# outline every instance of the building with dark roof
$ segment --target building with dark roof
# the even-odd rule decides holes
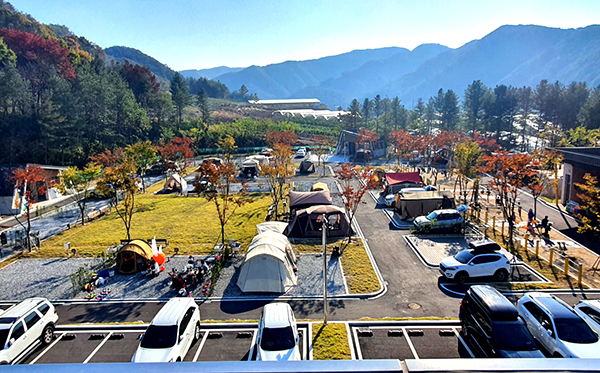
[[[574,184],[581,184],[585,183],[584,176],[587,172],[592,176],[596,176],[600,181],[600,147],[561,147],[556,149],[564,156],[563,165],[563,176],[561,201],[563,205],[567,205],[570,201],[581,203],[581,199],[577,195],[578,191]]]

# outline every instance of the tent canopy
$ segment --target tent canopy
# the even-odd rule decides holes
[[[329,191],[328,185],[325,183],[319,182],[314,184],[313,184],[311,188],[311,191]]]
[[[259,234],[264,232],[271,231],[279,233],[283,233],[288,225],[289,224],[284,222],[270,221],[272,222],[267,222],[261,223],[256,226]]]
[[[455,204],[452,192],[450,191],[418,191],[414,192],[403,192],[396,194],[395,207],[402,219],[412,218],[423,215],[426,215],[437,209],[448,208],[454,208]]]
[[[261,235],[256,236],[251,243],[245,258],[237,283],[238,287],[244,292],[257,292],[284,293],[297,284],[297,278],[294,272],[294,265],[287,252],[287,246],[291,247],[287,238],[282,239],[277,232],[266,232]]]
[[[290,200],[290,209],[300,209],[305,208],[316,205],[331,205],[332,202],[329,190],[324,191],[306,192],[299,192],[291,191],[289,196]]]
[[[248,158],[244,160],[242,164],[242,167],[247,168],[258,168],[260,163],[259,161],[255,159]]]
[[[176,173],[175,172],[165,183],[164,189],[168,190],[177,191],[183,191],[187,189],[187,183],[183,177]]]
[[[393,185],[405,182],[409,182],[419,184],[423,183],[419,172],[406,172],[404,173],[387,173],[385,174],[388,185]]]
[[[342,237],[353,233],[352,229],[346,216],[344,210],[336,206],[328,205],[319,205],[296,211],[292,220],[285,233],[289,237],[302,237],[306,238],[315,237],[321,237],[322,233],[323,219],[323,215],[327,216],[331,225],[326,234],[330,237]]]
[[[269,165],[270,161],[268,156],[264,155],[251,155],[247,157],[246,156],[246,160],[254,160],[263,165]]]
[[[136,240],[131,241],[120,248],[117,254],[117,265],[116,270],[121,273],[129,274],[138,272],[144,269],[145,263],[153,257],[152,249],[148,243],[142,240]]]
[[[277,243],[277,248],[281,250],[282,249],[292,263],[296,263],[297,259],[292,247],[287,237],[281,233],[270,231],[265,232],[261,233],[254,237],[249,247],[258,246],[264,244],[268,245],[273,243]]]
[[[300,163],[299,172],[302,173],[310,173],[315,172],[315,168],[314,164],[311,160],[305,159]]]

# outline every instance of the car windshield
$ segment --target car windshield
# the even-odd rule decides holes
[[[438,215],[436,212],[431,212],[428,216],[427,214],[427,219],[432,220],[433,220],[437,219]]]
[[[10,324],[14,323],[17,319],[16,317],[0,317],[0,324]]]
[[[512,322],[510,323],[495,323],[493,326],[493,331],[495,340],[498,347],[502,349],[516,351],[529,351],[538,349],[535,342],[526,327],[523,323],[516,323]]]
[[[598,341],[598,337],[583,320],[574,318],[572,319],[555,319],[555,323],[558,336],[561,340],[574,343],[594,343]]]
[[[142,348],[157,349],[168,348],[172,347],[176,344],[177,338],[177,325],[167,326],[162,326],[150,325],[146,331],[143,337],[140,345]]]
[[[469,262],[474,256],[470,250],[464,250],[455,255],[455,259],[461,263],[465,264]]]
[[[263,330],[261,342],[261,348],[266,351],[278,351],[292,349],[295,345],[295,341],[293,331],[291,325],[286,327],[278,328],[266,328]]]
[[[0,329],[0,350],[3,349],[6,344],[9,332],[10,329]]]

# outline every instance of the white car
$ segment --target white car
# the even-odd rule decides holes
[[[296,158],[300,158],[305,157],[306,153],[306,152],[305,148],[300,148],[296,153]]]
[[[600,334],[600,300],[581,300],[574,308],[575,312],[585,321],[596,334]]]
[[[301,355],[299,347],[299,335],[295,318],[291,307],[286,303],[271,303],[264,306],[262,314],[259,322],[257,342],[257,361],[278,361],[301,360]]]
[[[528,292],[517,303],[518,312],[525,322],[530,332],[534,338],[547,352],[551,357],[578,358],[598,358],[600,349],[600,341],[598,336],[578,314],[567,304],[563,301],[550,294],[535,292]]]
[[[481,250],[476,248],[463,250],[454,256],[447,257],[440,262],[439,269],[440,273],[445,277],[449,279],[453,279],[462,285],[468,278],[475,277],[494,276],[494,279],[499,282],[507,281],[510,271],[510,263],[507,257],[502,253],[489,248],[490,246],[483,245]]]
[[[469,207],[465,205],[461,205],[454,209],[447,209],[435,210],[426,216],[420,216],[414,219],[413,223],[415,228],[419,232],[429,232],[435,229],[447,229],[455,233],[459,233],[464,229],[465,221],[461,214],[465,211],[469,209]]]
[[[170,299],[157,314],[151,322],[141,340],[140,344],[133,357],[131,362],[179,362],[183,360],[191,345],[201,337],[200,324],[201,319],[199,307],[195,302],[193,298],[187,297]]]
[[[16,361],[20,360],[26,356],[40,343],[46,345],[52,342],[55,325],[58,319],[58,316],[54,307],[46,298],[29,298],[9,308],[0,314],[0,343],[2,347],[0,351],[0,364],[11,364]]]

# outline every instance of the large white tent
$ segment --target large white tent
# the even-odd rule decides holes
[[[279,233],[283,233],[288,225],[288,223],[276,221],[268,221],[270,222],[266,222],[258,224],[257,225],[257,230],[259,234],[268,231],[273,231]]]
[[[265,232],[256,236],[250,245],[237,282],[238,287],[244,292],[261,292],[284,293],[297,284],[297,278],[294,272],[294,266],[295,256],[286,237],[276,232]]]

